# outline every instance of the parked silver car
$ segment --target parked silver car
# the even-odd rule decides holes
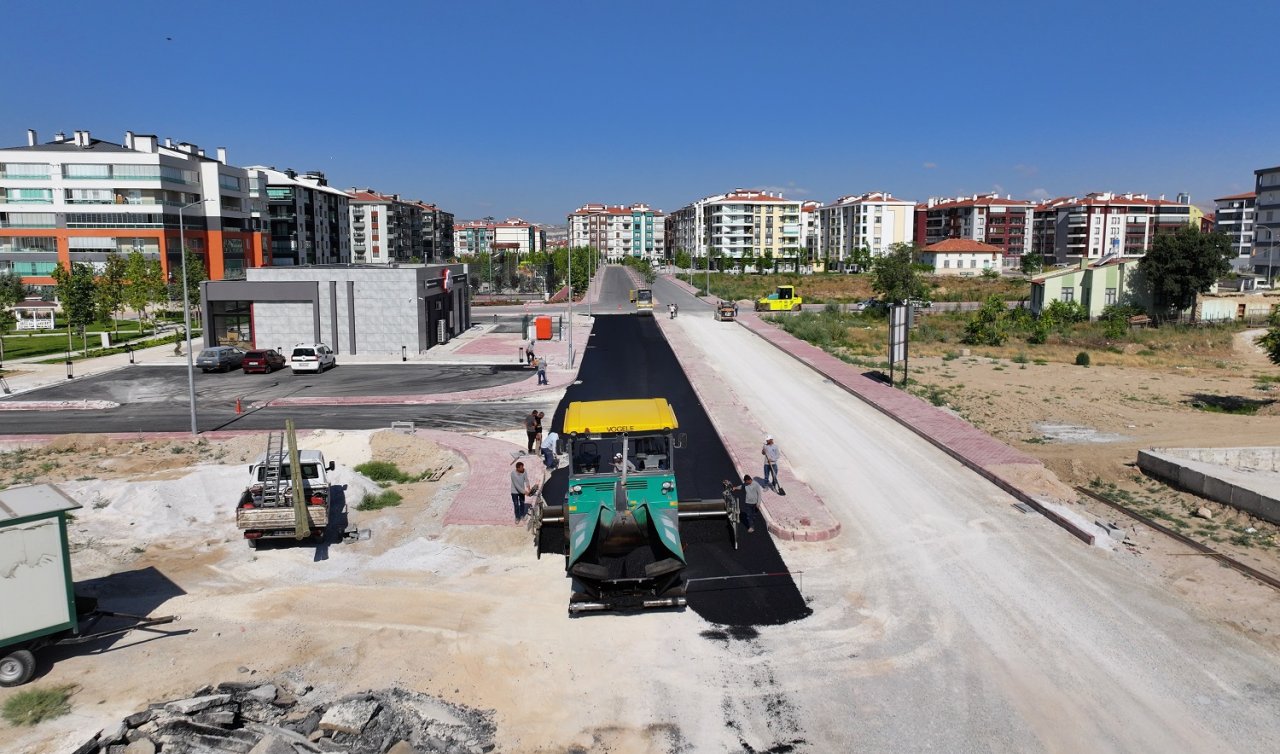
[[[195,360],[195,366],[201,368],[203,372],[215,371],[227,371],[241,368],[245,352],[238,348],[229,346],[220,346],[204,349]]]

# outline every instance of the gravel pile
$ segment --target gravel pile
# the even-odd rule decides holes
[[[489,714],[469,709],[425,695],[396,688],[355,693],[328,703],[308,705],[299,700],[311,690],[309,686],[285,682],[278,685],[271,683],[225,683],[200,689],[189,698],[159,703],[122,720],[116,728],[104,730],[77,748],[73,754],[320,754],[324,752],[348,752],[352,754],[483,754],[493,750],[494,727]]]

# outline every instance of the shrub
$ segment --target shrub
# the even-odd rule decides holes
[[[1078,353],[1075,359],[1075,365],[1086,367],[1090,366],[1090,356],[1088,352],[1083,351]]]
[[[355,467],[356,471],[376,482],[382,483],[386,482],[403,483],[418,481],[420,479],[404,473],[393,463],[384,461],[370,461]]]
[[[1024,353],[1020,352],[1013,357],[1012,360],[1015,363],[1021,364],[1025,364],[1029,362],[1028,356]]]
[[[392,490],[386,490],[378,494],[370,493],[365,493],[361,501],[355,508],[360,511],[371,511],[389,507],[394,507],[399,505],[402,500],[402,496],[398,493]]]
[[[69,697],[75,686],[65,685],[46,689],[36,688],[18,692],[5,701],[0,713],[7,722],[15,726],[28,726],[37,724],[45,720],[52,719],[68,714],[70,710]]]
[[[1001,346],[1007,338],[1006,314],[1007,310],[1002,299],[998,296],[993,295],[986,300],[982,306],[966,326],[962,342],[973,345]]]

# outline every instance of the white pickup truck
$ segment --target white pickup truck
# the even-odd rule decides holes
[[[335,469],[335,463],[325,461],[324,454],[316,450],[298,450],[304,506],[295,506],[292,471],[287,453],[262,453],[249,468],[249,485],[242,494],[236,509],[236,525],[253,549],[261,539],[298,538],[301,532],[308,532],[315,541],[323,540],[329,522],[330,488],[327,472]],[[305,510],[308,520],[299,528],[297,513],[300,508]]]

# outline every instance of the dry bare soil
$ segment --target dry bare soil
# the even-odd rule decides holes
[[[1094,489],[1256,568],[1280,578],[1280,528],[1146,477],[1135,467],[1137,450],[1154,447],[1229,447],[1268,446],[1280,443],[1280,368],[1270,363],[1253,341],[1262,331],[1242,331],[1222,345],[1160,360],[1129,358],[1127,353],[1094,355],[1093,366],[1076,366],[1071,359],[1076,349],[1042,349],[1029,359],[1009,349],[961,348],[952,344],[944,354],[914,358],[911,377],[919,383],[913,392],[953,411],[986,432],[1039,459],[1066,484]],[[1275,647],[1280,641],[1279,627],[1269,606],[1251,616],[1237,604],[1226,610],[1218,588],[1241,577],[1225,572],[1207,584],[1198,557],[1188,555],[1185,548],[1082,496],[1081,501],[1092,517],[1130,529],[1131,552],[1144,555],[1174,589],[1213,613],[1235,615],[1231,620]],[[1244,403],[1258,406],[1254,415],[1227,414],[1212,408]],[[1214,512],[1211,521],[1194,515],[1203,506]],[[1274,602],[1276,593],[1260,590]]]

